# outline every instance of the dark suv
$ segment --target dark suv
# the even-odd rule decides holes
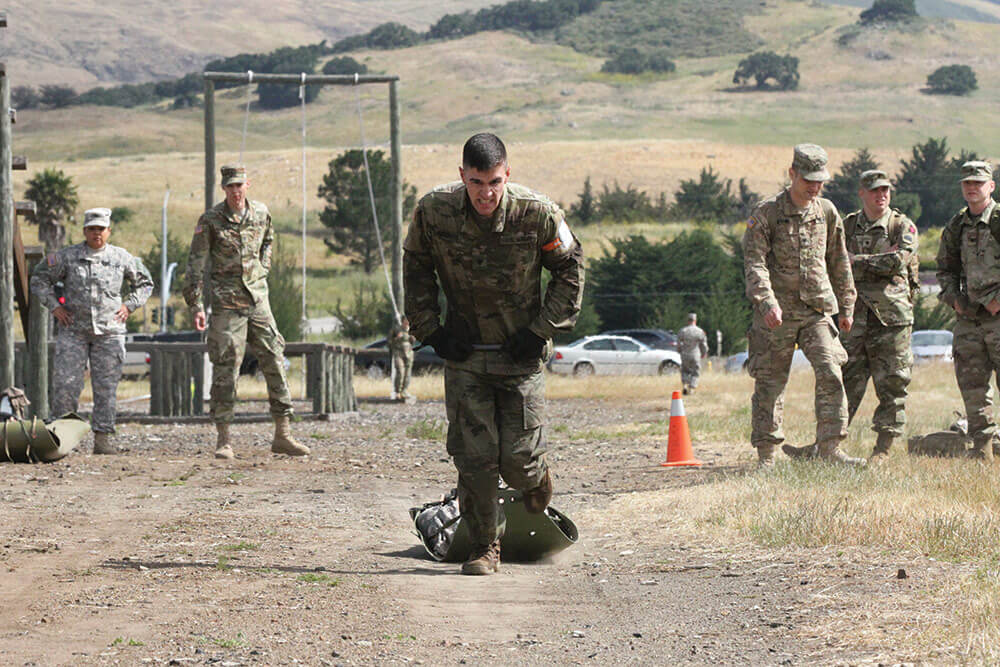
[[[671,331],[660,329],[621,329],[601,332],[604,335],[628,336],[637,340],[651,348],[656,349],[677,350],[678,346],[676,335]]]

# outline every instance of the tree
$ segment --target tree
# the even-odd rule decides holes
[[[355,59],[348,56],[334,57],[324,64],[322,72],[327,75],[339,75],[366,74],[368,70],[367,66],[356,61]]]
[[[612,189],[604,183],[603,190],[598,197],[598,214],[601,219],[608,219],[618,222],[629,222],[647,219],[651,216],[652,208],[648,194],[631,185],[623,190],[616,180]]]
[[[46,168],[28,180],[28,187],[25,193],[26,198],[36,203],[37,210],[33,215],[33,221],[39,225],[39,238],[44,245],[47,252],[53,252],[62,247],[66,234],[62,221],[66,217],[72,215],[79,203],[77,188],[72,182],[72,178],[59,169]]]
[[[915,5],[915,0],[874,0],[872,6],[860,13],[859,22],[865,24],[908,21],[919,17]]]
[[[278,330],[286,340],[292,341],[301,340],[303,320],[302,301],[302,287],[297,278],[300,274],[301,268],[290,254],[284,251],[280,241],[280,235],[275,235],[271,266],[267,279],[271,310]]]
[[[329,162],[329,171],[324,177],[317,194],[329,203],[320,214],[320,221],[331,230],[331,235],[323,241],[332,252],[348,255],[353,263],[361,265],[366,273],[371,273],[380,259],[376,235],[373,227],[371,207],[362,151],[352,148]],[[371,172],[372,188],[375,194],[377,215],[381,229],[389,230],[391,215],[391,164],[385,157],[384,151],[369,151],[368,161]],[[404,182],[403,187],[403,217],[408,217],[416,204],[416,188]],[[383,243],[387,245],[390,241],[391,233],[387,231],[382,236]]]
[[[114,224],[128,223],[134,218],[135,214],[134,210],[127,206],[116,206],[111,209],[111,219]]]
[[[831,200],[842,215],[859,209],[858,191],[860,175],[865,171],[880,167],[866,147],[858,150],[853,158],[842,165],[840,169],[823,188],[823,196]]]
[[[183,282],[183,276],[187,266],[190,248],[190,242],[168,232],[167,243],[167,258],[168,264],[176,262],[177,266],[171,279],[172,288],[178,288]],[[151,274],[154,284],[154,295],[159,295],[162,266],[162,234],[157,230],[154,234],[154,242],[140,258]]]
[[[687,220],[731,223],[745,217],[745,203],[743,199],[760,199],[757,195],[749,190],[744,181],[740,182],[741,194],[739,198],[732,193],[732,183],[730,179],[722,179],[711,167],[701,169],[699,180],[682,180],[675,194],[675,203],[672,213],[675,218]]]
[[[596,220],[597,214],[590,176],[588,175],[583,186],[583,190],[579,195],[578,202],[570,206],[569,215],[583,224],[587,224]]]
[[[978,158],[975,153],[962,150],[958,157],[949,159],[947,140],[931,138],[923,144],[913,146],[910,160],[902,160],[900,173],[895,183],[898,194],[896,202],[900,202],[907,195],[915,196],[919,201],[919,215],[914,219],[920,229],[925,229],[932,226],[942,226],[965,204],[958,183],[962,162]]]
[[[967,65],[951,65],[940,67],[928,76],[926,91],[933,94],[959,95],[957,96],[967,95],[978,88],[976,76],[973,70]]]
[[[11,91],[11,103],[14,108],[24,110],[37,108],[40,103],[40,96],[37,90],[30,86],[14,86]]]
[[[754,54],[740,61],[737,69],[734,74],[733,83],[741,86],[754,78],[757,89],[763,89],[768,87],[767,80],[774,80],[776,87],[781,90],[791,90],[797,88],[799,83],[798,58],[790,55],[781,56],[771,50]]]
[[[314,72],[318,56],[316,50],[288,47],[283,47],[272,52],[259,71],[263,71],[271,73],[303,73],[310,74]],[[265,109],[274,109],[300,105],[299,87],[293,85],[260,83],[257,89],[258,97],[260,106]],[[321,86],[307,85],[305,89],[305,102],[309,103],[316,99]]]
[[[59,108],[66,107],[74,101],[77,95],[73,88],[66,86],[56,85],[43,85],[40,90],[40,103],[51,108]]]
[[[676,65],[663,52],[644,53],[633,47],[629,47],[620,50],[611,58],[605,61],[601,68],[601,72],[610,73],[639,74],[648,71],[662,73],[670,73],[676,70]]]

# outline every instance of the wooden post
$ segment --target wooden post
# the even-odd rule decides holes
[[[162,357],[161,353],[159,349],[152,349],[150,352],[150,372],[149,376],[150,384],[150,415],[163,415],[162,400],[163,386],[162,365],[161,361]]]
[[[0,389],[14,385],[14,297],[13,234],[14,218],[12,176],[12,143],[11,121],[9,113],[10,103],[10,84],[5,64],[0,64]]]
[[[48,419],[50,415],[49,396],[49,326],[51,317],[49,309],[36,298],[29,298],[28,303],[29,328],[26,337],[29,362],[29,375],[26,379],[28,397],[31,402],[31,415],[43,419]],[[26,254],[27,264],[31,267],[44,258],[44,248],[40,246],[30,249]]]
[[[206,78],[204,82],[204,111],[205,169],[205,210],[209,209],[214,205],[215,189],[215,161],[216,157],[215,136],[214,92],[215,85],[213,80]]]
[[[390,146],[392,173],[392,194],[391,199],[392,207],[393,229],[391,251],[391,263],[392,289],[395,301],[401,315],[404,309],[403,298],[402,258],[403,228],[403,183],[401,159],[400,110],[397,90],[399,82],[394,80],[389,83],[390,125]]]
[[[191,352],[191,362],[194,389],[192,399],[192,415],[204,415],[204,353],[198,352]]]

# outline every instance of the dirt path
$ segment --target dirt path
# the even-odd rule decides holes
[[[431,562],[410,532],[406,508],[434,499],[452,486],[454,474],[441,443],[411,436],[440,426],[444,408],[439,402],[412,406],[363,405],[358,417],[296,425],[315,453],[306,461],[273,458],[267,451],[267,425],[239,425],[239,461],[217,466],[209,457],[212,429],[205,426],[122,426],[120,439],[130,450],[113,458],[78,454],[47,466],[0,465],[0,569],[0,664],[381,664],[724,663],[791,664],[907,658],[838,633],[846,619],[869,611],[878,622],[880,595],[890,595],[895,609],[923,594],[922,564],[911,564],[909,580],[896,581],[894,564],[832,554],[826,563],[769,553],[738,558],[721,546],[691,544],[652,528],[638,540],[602,518],[602,508],[627,493],[704,483],[724,470],[737,470],[737,451],[701,443],[698,452],[716,464],[697,471],[668,472],[659,468],[663,444],[651,437],[630,443],[574,438],[559,423],[581,427],[664,418],[662,407],[641,404],[611,405],[569,400],[553,405],[552,455],[559,485],[553,504],[574,519],[581,531],[581,542],[549,563],[504,565],[498,577],[458,577],[456,566]]]

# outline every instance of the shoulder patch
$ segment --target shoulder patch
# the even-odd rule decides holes
[[[542,247],[543,252],[550,252],[559,248],[570,248],[574,241],[572,234],[565,220],[561,220],[557,229],[556,238]]]
[[[201,233],[203,229],[202,225],[200,222],[195,226],[194,231],[194,233],[197,234]]]
[[[56,257],[55,253],[49,253],[46,258],[46,262],[48,266],[54,266],[56,262]]]
[[[754,227],[757,222],[756,218],[752,216],[747,220],[747,228],[750,229]]]

